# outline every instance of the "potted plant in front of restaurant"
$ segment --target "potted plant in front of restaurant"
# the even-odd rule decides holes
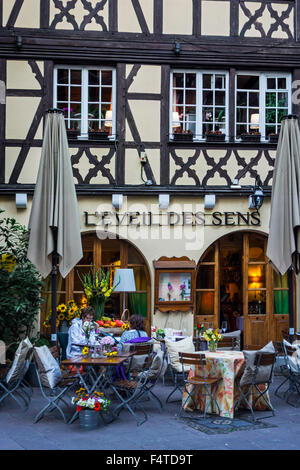
[[[189,142],[193,142],[193,133],[189,130],[183,130],[179,128],[178,130],[173,133],[173,137],[174,141]]]
[[[80,133],[79,129],[74,127],[72,128],[67,128],[66,133],[67,131],[67,136],[68,140],[76,140]]]
[[[110,401],[104,397],[104,394],[96,391],[94,391],[92,395],[87,394],[85,388],[81,388],[75,392],[76,396],[72,397],[72,404],[75,404],[79,413],[80,428],[86,430],[91,430],[97,428],[99,425],[99,411],[107,411],[108,406],[110,405]]]
[[[210,352],[213,352],[217,350],[217,346],[219,341],[223,339],[223,335],[219,333],[218,329],[214,330],[210,329],[205,330],[204,335],[203,333],[204,338],[208,343],[208,348]]]

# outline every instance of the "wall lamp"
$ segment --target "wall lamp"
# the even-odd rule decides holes
[[[170,195],[168,194],[159,194],[158,200],[159,204],[159,209],[164,210],[168,209],[170,202]]]
[[[207,209],[213,209],[215,205],[216,201],[216,197],[215,194],[208,194],[210,195],[205,195],[204,200],[204,208]]]
[[[174,46],[174,49],[173,50],[175,55],[178,56],[180,55],[181,51],[181,46],[179,42],[176,42]]]
[[[264,198],[265,196],[262,188],[262,184],[260,179],[257,175],[255,182],[255,187],[253,188],[253,192],[249,197],[249,209],[254,209],[259,210],[263,203]]]
[[[21,49],[23,44],[22,41],[22,36],[16,36],[16,38],[15,43],[18,50],[20,50]]]
[[[19,209],[26,209],[27,207],[27,194],[25,193],[17,193],[15,194],[15,198],[16,208]]]
[[[116,210],[120,210],[122,208],[123,200],[123,194],[112,194],[112,205]]]

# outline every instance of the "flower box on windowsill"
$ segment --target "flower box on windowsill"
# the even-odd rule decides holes
[[[89,131],[88,134],[89,140],[108,140],[109,132],[103,131]]]
[[[241,137],[242,141],[247,142],[260,142],[261,138],[261,134],[259,133],[243,133],[245,134],[241,134]]]
[[[221,133],[209,133],[209,132],[205,134],[206,142],[224,142],[225,140],[225,134]]]
[[[269,143],[278,143],[279,134],[269,134],[268,137]]]
[[[193,134],[191,133],[174,133],[173,136],[173,140],[179,142],[193,142]]]
[[[76,140],[77,138],[80,134],[78,129],[67,129],[67,138],[70,140]]]

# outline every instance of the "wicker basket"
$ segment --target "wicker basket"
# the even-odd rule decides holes
[[[128,309],[125,309],[122,314],[121,317],[121,321],[125,322],[129,322],[130,317],[130,313]]]
[[[123,332],[123,329],[120,327],[116,327],[106,328],[100,327],[100,331],[104,332],[105,333],[113,334],[115,336],[121,336]]]

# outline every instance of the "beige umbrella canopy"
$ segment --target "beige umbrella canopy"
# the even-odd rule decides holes
[[[28,257],[41,273],[45,279],[52,271],[52,310],[51,333],[56,334],[56,265],[57,263],[61,274],[64,278],[82,257],[82,248],[80,230],[80,219],[69,151],[63,114],[57,110],[49,110],[46,119],[42,153],[31,210],[29,223],[30,233],[28,253]]]
[[[281,128],[277,150],[273,177],[269,231],[267,250],[267,255],[274,269],[282,275],[288,271],[289,301],[289,325],[290,339],[292,339],[294,332],[294,302],[293,269],[298,275],[299,269],[300,237],[300,134],[298,122],[298,117],[294,115],[289,115],[282,119]]]
[[[284,275],[293,263],[298,272],[298,263],[300,248],[300,134],[297,116],[290,115],[282,121],[276,156],[272,188],[271,207],[268,244],[267,249],[267,255],[274,268],[281,274]]]

